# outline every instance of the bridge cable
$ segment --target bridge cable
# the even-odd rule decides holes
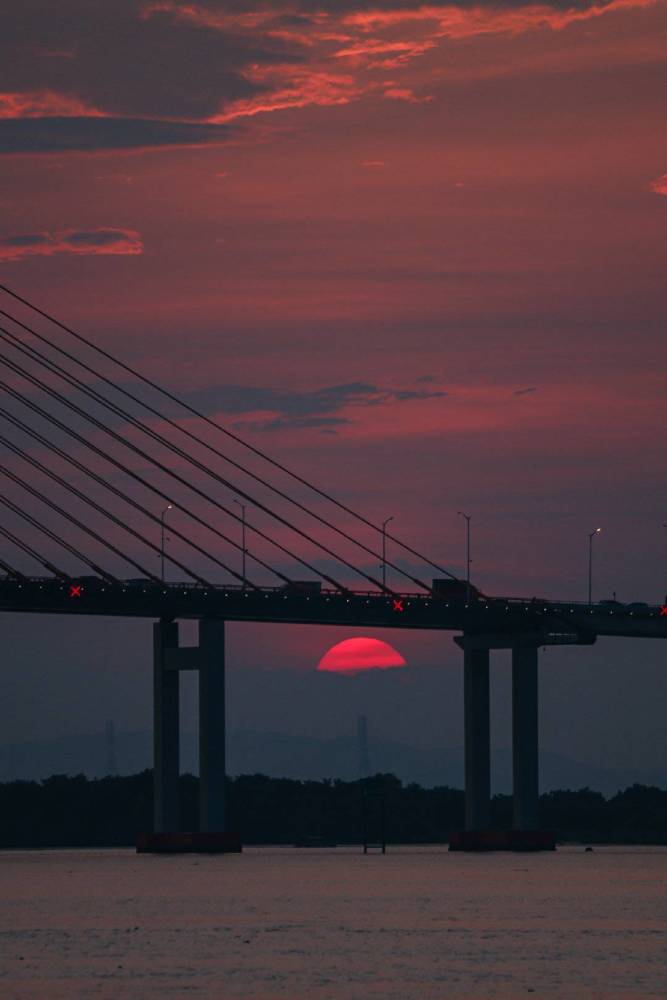
[[[34,336],[89,373],[133,401],[166,424],[174,428],[242,472],[355,545],[375,559],[382,559],[381,555],[319,514],[232,458],[199,437],[98,371],[79,359],[52,340],[0,308],[0,314],[28,333]],[[62,367],[30,345],[26,344],[4,327],[0,327],[1,331],[12,340],[12,344],[24,353],[28,352],[43,365],[49,365],[62,376],[74,380],[76,387],[107,407],[111,407],[136,427],[154,438],[159,437],[161,443],[237,494],[245,497],[258,507],[263,506],[240,490],[232,483],[223,480],[215,473],[157,432],[149,428],[139,419],[83,382],[80,378]],[[392,561],[384,558],[385,565],[429,592],[431,587]],[[303,534],[292,522],[283,520],[295,532]],[[310,542],[321,547],[310,535],[304,535]],[[264,508],[272,517],[279,517],[269,508]],[[339,561],[344,562],[337,554],[326,551]],[[447,570],[441,569],[445,573],[455,579]],[[361,572],[353,566],[354,572]]]
[[[217,536],[241,551],[242,546],[213,526],[205,521],[178,501],[164,493],[104,451],[73,430],[33,402],[20,392],[0,380],[0,386],[25,406],[40,415],[44,419],[77,440],[131,477],[187,515]],[[139,448],[121,437],[91,416],[81,410],[56,391],[51,389],[34,376],[30,375],[12,362],[5,359],[4,364],[25,379],[45,391],[62,404],[77,411],[93,425],[104,431],[125,446],[158,467],[164,472],[217,506],[221,505]],[[255,532],[292,558],[296,558],[301,563],[318,575],[323,575],[308,563],[292,554],[289,550],[257,528],[253,528]],[[293,583],[291,579],[247,550],[247,554],[257,563],[288,584]],[[242,581],[243,577],[229,567],[225,567],[234,577]],[[325,578],[334,583],[336,589],[345,590],[340,584],[325,575]],[[224,511],[236,516],[234,512],[222,507]]]
[[[44,525],[36,518],[30,515],[4,496],[0,494],[0,502],[45,535],[75,556],[91,568],[96,573],[113,583],[117,585],[120,581],[103,569],[74,547]],[[70,574],[58,574],[68,580],[73,578]]]
[[[129,504],[157,524],[162,524],[162,519],[138,502],[78,460],[18,418],[0,406],[0,416],[44,446],[104,488]],[[188,545],[201,555],[215,563],[227,572],[234,572],[228,566],[176,528],[170,524],[169,531]],[[172,498],[157,490],[158,495],[173,506],[177,507]],[[21,453],[29,462],[37,462],[37,459],[29,458],[26,452]],[[257,591],[257,586],[247,579],[247,586]],[[168,554],[164,557],[174,562]],[[191,576],[190,572],[186,567],[182,567]],[[139,477],[142,486],[145,481]],[[85,443],[85,439],[80,439]]]
[[[160,385],[111,354],[0,282],[0,289],[30,309],[113,363],[165,397],[245,448],[304,486],[375,531],[381,530],[368,519],[248,442],[212,418],[206,415]],[[226,455],[195,436],[129,392],[73,357],[78,364],[118,389],[122,393],[198,442],[227,461],[232,461]],[[401,548],[452,579],[459,578],[391,533],[385,531],[385,536]],[[272,485],[261,480],[267,487],[290,501],[355,544],[368,551],[366,546],[319,515],[305,507]],[[242,470],[255,479],[261,478],[248,470]],[[1,310],[2,314],[21,324],[10,315]],[[35,335],[49,342],[48,338],[31,331]],[[62,348],[52,344],[58,350],[66,354]],[[405,575],[410,575],[399,569]]]
[[[33,402],[15,389],[0,380],[0,388],[2,388],[25,406],[90,450],[136,481],[150,491],[223,540],[241,549],[238,544],[167,494],[81,435]],[[135,503],[101,477],[16,417],[0,406],[0,411],[5,418],[76,467],[113,492],[118,492],[129,502]],[[270,566],[247,550],[248,556],[288,584],[292,582],[289,578]],[[240,580],[244,578],[214,556],[208,553],[208,557]],[[200,548],[183,534],[184,541],[193,547]],[[181,536],[179,530],[170,525],[170,531],[174,534]],[[256,589],[256,585],[247,580],[248,585]]]
[[[24,582],[28,581],[28,577],[7,563],[4,559],[0,558],[0,566],[5,570],[6,574]],[[2,530],[0,527],[0,533]]]
[[[9,540],[16,546],[29,555],[57,577],[66,581],[70,579],[68,575],[42,556],[31,546],[19,538],[7,529],[0,526],[0,533]]]
[[[0,353],[0,359],[5,366],[50,395],[64,405],[149,462],[239,522],[243,521],[240,516],[160,462],[142,449],[119,435],[106,425],[73,403],[60,393],[26,370]],[[323,571],[318,569],[254,525],[247,524],[246,527],[295,560],[333,585],[337,590],[348,590],[337,581]],[[377,586],[389,593],[394,593],[372,578],[320,544],[312,540],[318,547],[322,548],[339,561]],[[269,510],[265,506],[229,484],[220,477],[213,476],[240,495],[247,497],[258,509]],[[53,368],[61,379],[79,388],[70,376],[57,371],[58,367],[49,362],[42,362],[43,367]],[[278,515],[269,511],[273,516],[287,525],[299,534],[305,534],[294,527]],[[145,432],[159,441],[161,436],[145,427]],[[163,440],[173,450],[180,452],[178,448]],[[80,389],[89,395],[94,395],[92,390]],[[113,404],[104,404],[113,411]],[[22,353],[28,352],[21,346]],[[207,471],[205,466],[201,466],[202,470]],[[0,332],[0,339],[5,339]],[[182,457],[187,457],[184,451]]]
[[[147,577],[157,582],[161,582],[158,577],[103,537],[98,532],[86,525],[77,518],[28,483],[19,476],[3,466],[0,466],[0,474],[13,481],[52,510],[73,524],[137,569]]]
[[[134,537],[153,550],[159,555],[163,555],[163,550],[122,520],[82,492],[16,445],[0,434],[0,442],[28,463],[80,499]],[[185,571],[188,576],[207,587],[212,585],[192,570],[172,556],[165,555],[166,559],[176,566]],[[152,572],[147,575],[155,582],[164,582]],[[159,517],[154,519],[159,522]]]
[[[377,580],[361,570],[265,505],[229,481],[217,474],[134,416],[96,391],[83,383],[76,377],[29,345],[24,344],[11,332],[0,326],[0,338],[50,371],[85,395],[99,403],[116,415],[120,416],[146,435],[169,449],[183,459],[236,494],[245,498],[257,508],[262,510],[354,572],[386,592],[393,593],[390,589],[385,587]],[[341,585],[321,571],[308,565],[309,569],[326,579],[340,589]],[[428,591],[428,585],[395,567],[400,572]],[[237,521],[243,520],[232,511],[226,509]],[[291,550],[287,550],[291,558],[299,559]],[[254,531],[258,530],[254,526],[248,525]]]

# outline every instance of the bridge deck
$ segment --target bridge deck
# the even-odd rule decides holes
[[[184,583],[121,582],[113,583],[87,578],[65,581],[49,577],[22,580],[0,579],[0,611],[11,612],[157,618],[194,619],[213,617],[236,621],[465,631],[469,633],[501,635],[533,634],[545,643],[592,642],[598,636],[667,638],[667,607],[653,606],[631,610],[587,604],[498,597],[480,600],[468,605],[432,594],[398,593],[392,596],[373,592],[323,590],[318,593],[296,589],[229,586],[206,587]]]

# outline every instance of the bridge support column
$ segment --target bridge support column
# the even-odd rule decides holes
[[[464,759],[465,781],[465,830],[481,830],[488,827],[490,820],[490,700],[489,677],[489,649],[473,648],[464,640]]]
[[[153,730],[154,782],[154,830],[158,833],[178,831],[180,828],[179,779],[180,735],[179,730],[179,673],[167,668],[168,649],[178,648],[178,624],[171,621],[160,621],[153,625],[154,658],[153,673],[154,690],[153,701],[154,711]]]
[[[225,667],[225,622],[216,620],[201,620],[199,624],[199,748],[200,792],[200,832],[226,831],[225,789],[226,769]]]
[[[154,627],[154,832],[139,835],[137,846],[139,852],[165,853],[196,852],[223,853],[241,851],[239,836],[227,831],[225,804],[225,754],[226,738],[225,715],[225,629],[223,620],[203,619],[199,621],[199,646],[181,648],[178,643],[178,624],[171,621],[160,621]],[[199,831],[180,833],[179,796],[179,674],[181,670],[197,670],[199,674],[199,732],[200,788]]]
[[[538,741],[537,650],[540,636],[533,633],[514,634],[508,632],[495,634],[466,634],[454,640],[464,651],[465,830],[450,833],[450,850],[475,851],[507,850],[518,851],[555,850],[555,838],[552,832],[539,830],[538,821]],[[514,803],[513,829],[490,829],[490,719],[489,656],[492,649],[512,649],[513,663],[513,757]]]
[[[539,760],[538,737],[538,652],[536,646],[515,646],[512,651],[512,719],[513,781],[513,824],[515,830],[537,830],[539,825]]]

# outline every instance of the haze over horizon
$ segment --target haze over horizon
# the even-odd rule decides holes
[[[378,523],[393,514],[392,530],[461,576],[465,571],[464,509],[472,515],[473,579],[487,593],[585,599],[588,533],[595,528],[594,597],[659,603],[667,591],[667,486],[662,435],[667,409],[665,314],[667,141],[664,125],[665,0],[479,4],[346,1],[313,4],[236,0],[120,0],[111,6],[79,0],[29,0],[5,13],[0,44],[0,279]],[[4,617],[3,727],[8,739],[81,732],[84,719],[99,729],[111,714],[123,728],[143,728],[149,720],[150,638],[147,623],[35,620]],[[541,653],[542,745],[601,765],[612,757],[643,770],[665,755],[665,655],[658,641],[606,640],[594,647]],[[420,710],[401,721],[408,741],[418,734],[441,746],[437,727],[460,726],[460,655],[447,636],[380,633],[425,681]],[[238,626],[229,627],[230,685],[244,671],[310,671],[333,643],[358,634],[355,630]],[[286,682],[293,704],[283,718],[284,730],[300,734],[317,701]],[[507,687],[500,667],[494,724],[503,726]],[[395,693],[379,692],[380,717],[396,717]]]

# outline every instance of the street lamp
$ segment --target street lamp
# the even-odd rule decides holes
[[[599,527],[588,534],[589,541],[588,564],[588,605],[592,604],[592,564],[593,538],[603,530]]]
[[[165,517],[168,511],[172,509],[173,505],[169,504],[161,513],[161,547],[160,551],[161,567],[161,581],[165,582]]]
[[[390,516],[382,522],[382,580],[383,588],[386,588],[386,525],[395,518]]]
[[[470,554],[470,528],[471,516],[461,511],[456,512],[465,519],[466,523],[466,604],[470,604],[470,567],[471,563]]]
[[[245,514],[247,505],[234,498],[234,501],[241,509],[242,539],[242,576],[243,586],[245,589],[246,583],[246,514]]]

